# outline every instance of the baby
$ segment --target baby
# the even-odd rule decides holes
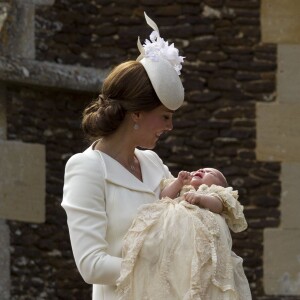
[[[212,168],[205,168],[195,171],[191,172],[183,171],[179,172],[178,177],[168,184],[164,186],[161,192],[161,197],[169,197],[173,199],[176,197],[185,185],[190,185],[197,190],[201,186],[199,185],[205,184],[209,187],[214,184],[226,188],[228,185],[227,181],[223,174],[219,170]],[[190,191],[183,194],[183,198],[188,202],[196,205],[203,208],[206,208],[213,212],[217,213],[221,213],[223,209],[222,199],[215,194],[215,195],[200,194],[195,191]]]
[[[238,193],[229,187],[223,174],[215,168],[204,168],[190,173],[185,171],[180,171],[177,178],[163,180],[161,184],[161,199],[153,203],[143,205],[138,211],[137,215],[124,239],[123,250],[123,258],[120,277],[117,281],[117,290],[120,300],[156,299],[173,300],[210,299],[233,300],[252,300],[249,285],[242,266],[243,260],[232,251],[232,240],[229,228],[235,232],[239,232],[246,229],[247,225],[243,212],[243,207],[238,201]]]

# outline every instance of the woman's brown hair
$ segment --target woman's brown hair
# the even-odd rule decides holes
[[[113,69],[104,81],[101,92],[98,98],[90,103],[85,109],[83,113],[82,126],[84,132],[90,139],[94,140],[98,138],[112,134],[121,124],[125,117],[126,113],[129,113],[139,111],[150,111],[161,105],[161,103],[152,86],[149,78],[143,66],[139,62],[133,61],[129,61],[119,65]]]

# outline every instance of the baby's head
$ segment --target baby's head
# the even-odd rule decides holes
[[[205,184],[209,186],[213,184],[218,185],[225,187],[229,186],[225,177],[219,170],[212,168],[204,168],[196,171],[194,171],[190,173],[192,177],[190,184],[196,188],[198,188],[201,184]]]

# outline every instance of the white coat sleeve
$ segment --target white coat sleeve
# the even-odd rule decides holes
[[[149,154],[160,167],[162,167],[163,172],[164,176],[164,179],[174,179],[174,177],[169,170],[169,168],[163,163],[162,159],[158,156],[156,152],[149,150],[145,150],[145,152],[149,153]]]
[[[114,285],[120,274],[121,264],[121,258],[108,255],[106,252],[107,248],[107,243],[105,239],[107,226],[107,218],[105,208],[105,201],[104,197],[105,181],[101,169],[101,165],[96,162],[92,159],[81,153],[71,156],[66,165],[62,206],[66,212],[72,248],[77,267],[81,275],[86,282],[92,284],[101,284]]]

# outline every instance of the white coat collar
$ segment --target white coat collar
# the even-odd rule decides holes
[[[138,159],[140,163],[143,181],[141,181],[132,174],[118,162],[114,159],[108,155],[98,150],[93,150],[91,145],[84,153],[95,157],[96,155],[100,159],[101,167],[105,180],[114,184],[128,188],[128,189],[155,194],[154,190],[155,192],[164,176],[163,167],[156,158],[155,160],[151,153],[153,151],[146,151],[135,149],[135,154]]]

